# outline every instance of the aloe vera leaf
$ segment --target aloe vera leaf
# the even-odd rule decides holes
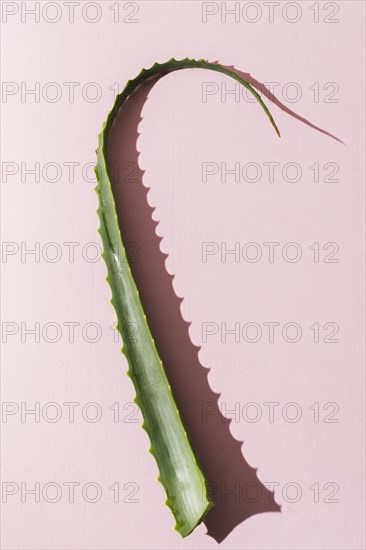
[[[117,327],[123,338],[123,346],[122,351],[126,357],[129,365],[128,373],[134,385],[136,393],[135,401],[143,415],[143,427],[150,438],[150,452],[155,457],[159,471],[159,479],[167,494],[166,504],[170,507],[176,521],[175,529],[184,537],[191,533],[202,520],[213,505],[206,488],[206,480],[197,462],[182,422],[166,375],[152,336],[127,259],[118,222],[115,203],[107,161],[108,139],[113,122],[120,108],[133,90],[150,77],[185,68],[196,68],[213,70],[230,76],[251,91],[265,112],[279,136],[279,131],[268,109],[252,86],[232,71],[216,63],[209,63],[204,60],[193,60],[187,58],[179,61],[173,59],[161,64],[156,63],[149,69],[143,69],[133,80],[129,80],[123,90],[116,98],[115,103],[98,137],[97,164],[95,168],[97,179],[96,191],[99,199],[98,215],[100,220],[99,232],[103,243],[103,257],[106,263],[108,274],[107,279],[112,291],[111,302],[115,309],[118,320]],[[139,330],[133,339],[126,334],[126,327],[137,326]]]

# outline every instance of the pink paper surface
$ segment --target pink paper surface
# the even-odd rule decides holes
[[[137,144],[138,160],[159,236],[176,295],[183,298],[181,311],[202,366],[209,368],[209,387],[220,395],[218,405],[222,414],[231,419],[229,436],[243,442],[242,453],[262,484],[273,490],[281,512],[256,513],[236,526],[219,545],[229,549],[364,549],[364,289],[364,48],[365,4],[361,1],[313,2],[207,2],[193,1],[3,2],[2,8],[2,274],[2,547],[8,549],[209,549],[218,547],[203,523],[184,541],[174,530],[174,517],[164,504],[165,496],[136,405],[125,358],[121,353],[101,249],[93,168],[98,134],[118,91],[144,67],[173,58],[202,58],[234,66],[266,86],[275,97],[265,99],[282,133],[279,140],[261,109],[226,76],[203,70],[178,71],[163,78],[152,88],[144,105]],[[231,472],[231,486],[216,487],[228,515],[233,506],[250,507],[242,477]],[[188,363],[184,383],[186,415],[197,408],[192,366]],[[121,170],[124,185],[133,193],[137,166],[127,150]],[[186,366],[178,334],[172,333],[169,343],[180,370]],[[230,474],[231,454],[221,442],[218,431],[216,450],[223,455],[223,475]],[[150,286],[160,288],[158,269],[140,273]],[[204,401],[198,430],[210,421],[210,403]],[[147,253],[134,239],[137,265],[143,265]],[[161,315],[170,305],[161,296]],[[120,155],[118,139],[114,144],[114,157]],[[139,220],[136,212],[136,230],[143,236]]]

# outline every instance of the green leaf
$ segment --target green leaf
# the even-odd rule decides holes
[[[264,110],[279,136],[279,131],[268,109],[252,86],[234,72],[219,65],[201,60],[192,60],[187,58],[180,61],[172,59],[162,64],[155,63],[150,69],[143,69],[136,78],[128,81],[123,91],[119,94],[99,136],[96,169],[97,182],[96,190],[99,200],[98,214],[100,221],[99,231],[103,244],[103,257],[107,265],[108,275],[107,279],[112,291],[112,302],[117,314],[119,331],[123,337],[124,343],[122,350],[126,357],[129,365],[128,373],[134,385],[136,393],[135,401],[140,408],[143,416],[143,426],[149,437],[151,445],[150,451],[155,458],[159,469],[159,479],[167,494],[166,502],[172,511],[176,520],[176,529],[183,537],[188,535],[202,520],[213,505],[206,489],[206,481],[192,449],[171,391],[166,375],[147,322],[127,259],[118,222],[115,203],[107,161],[108,138],[112,124],[120,108],[134,89],[151,76],[186,68],[208,69],[228,75],[250,90]],[[126,335],[126,327],[139,327],[134,337]]]

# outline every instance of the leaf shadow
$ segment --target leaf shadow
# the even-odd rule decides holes
[[[241,71],[237,69],[233,66],[228,66],[222,65],[228,69],[234,71],[243,79],[250,83],[260,94],[260,95],[265,97],[272,103],[288,115],[297,120],[308,126],[314,130],[319,132],[323,134],[344,145],[345,143],[339,138],[333,134],[311,122],[311,121],[300,115],[280,101],[264,84],[253,77],[250,73],[246,73]]]
[[[209,370],[200,363],[198,356],[199,348],[191,342],[188,329],[190,324],[182,316],[180,307],[182,299],[177,296],[172,285],[173,276],[168,273],[165,265],[166,255],[159,249],[162,238],[156,235],[157,222],[152,219],[154,209],[147,202],[148,188],[143,185],[143,173],[138,164],[139,153],[136,146],[142,109],[153,86],[164,75],[161,74],[146,81],[139,86],[121,108],[112,126],[108,144],[108,168],[111,176],[119,223],[132,273],[136,282],[151,331],[163,363],[186,430],[197,458],[201,465],[208,483],[215,505],[204,519],[208,534],[220,544],[235,527],[256,514],[281,511],[280,505],[275,502],[274,494],[259,480],[256,469],[249,465],[242,452],[243,443],[233,438],[229,427],[231,420],[222,416],[218,403],[219,394],[212,391],[207,378]],[[271,100],[288,114],[317,130],[335,139],[340,140],[297,115],[271,96]],[[244,78],[267,97],[270,93],[265,86],[250,76],[234,69]]]

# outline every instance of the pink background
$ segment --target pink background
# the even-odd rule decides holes
[[[61,20],[53,24],[13,15],[2,26],[2,81],[31,86],[57,82],[63,95],[56,103],[28,96],[22,103],[20,91],[2,100],[2,162],[15,162],[20,171],[2,183],[2,241],[19,247],[19,251],[2,257],[3,284],[2,295],[3,343],[2,400],[20,411],[2,418],[2,483],[17,483],[19,491],[2,504],[2,547],[11,549],[217,548],[203,524],[184,541],[173,531],[174,519],[164,503],[165,498],[146,435],[138,424],[128,421],[134,391],[126,372],[126,362],[110,329],[115,320],[103,261],[87,262],[80,252],[85,243],[99,242],[95,185],[82,178],[81,166],[94,161],[97,136],[113,101],[113,83],[123,84],[153,62],[188,56],[231,64],[262,82],[279,82],[274,94],[291,110],[344,141],[344,145],[306,125],[274,105],[269,105],[283,136],[278,139],[258,106],[229,96],[223,103],[217,93],[202,103],[202,82],[232,87],[232,82],[220,75],[199,70],[174,73],[157,82],[144,106],[138,148],[150,205],[154,207],[163,252],[169,253],[165,268],[173,275],[176,295],[184,297],[181,309],[193,343],[201,346],[199,361],[209,369],[209,382],[223,408],[240,410],[229,427],[234,438],[244,442],[243,453],[262,483],[276,483],[275,496],[283,511],[255,515],[236,527],[221,544],[221,548],[272,549],[364,549],[363,278],[364,132],[364,2],[358,1],[337,2],[339,23],[324,23],[325,7],[320,3],[320,22],[314,23],[313,3],[301,2],[302,14],[298,23],[284,21],[280,6],[272,24],[261,2],[263,16],[255,23],[220,21],[220,13],[202,22],[202,2],[138,1],[137,23],[113,22],[112,2],[99,2],[103,17],[93,25],[82,19],[79,7],[71,24],[64,7]],[[266,171],[258,182],[221,182],[218,175],[202,183],[202,162],[232,163],[297,162],[303,169],[298,183],[285,182],[280,173],[269,183]],[[201,260],[202,243],[259,243],[264,255],[258,263],[219,259],[219,254]],[[202,342],[202,323],[233,324],[255,322],[264,330],[258,343],[235,342],[232,335],[223,344],[219,333]],[[73,183],[64,168],[59,182],[21,180],[20,163],[35,164],[78,162]],[[55,482],[65,489],[58,503],[21,498],[21,482],[29,487]],[[29,408],[55,401],[62,408],[62,418],[53,424],[41,417],[39,424],[29,415],[21,422],[21,402]],[[35,244],[58,243],[63,255],[57,263],[20,255],[21,242],[30,248]],[[21,323],[30,328],[38,321],[41,327],[52,321],[65,329],[56,344],[22,334]],[[330,241],[339,244],[338,263],[314,262],[310,247],[316,241],[322,246]],[[339,164],[337,182],[314,182],[312,164]],[[310,325],[339,324],[338,343],[323,343],[327,332],[321,328],[321,341],[315,344]],[[280,332],[287,322],[297,322],[303,330],[299,343],[286,343]],[[282,245],[296,241],[302,248],[302,258],[294,264],[281,257]],[[92,504],[81,497],[81,487],[91,481],[103,489],[100,501]],[[102,328],[102,336],[96,344],[83,340],[80,327],[93,322]],[[80,415],[83,405],[96,401],[103,413],[99,422],[88,422]],[[98,82],[103,94],[98,102],[87,102],[80,91],[87,82]],[[286,84],[295,81],[303,92],[299,101],[292,103],[281,95]],[[302,414],[298,422],[289,422],[282,413],[287,403],[296,403]],[[273,263],[269,262],[263,242],[281,242]],[[263,323],[274,321],[282,326],[271,344]],[[258,422],[250,422],[243,413],[252,402],[262,415]],[[65,402],[79,402],[74,423],[69,422]],[[79,82],[73,104],[69,100],[64,82]],[[64,322],[79,322],[73,343],[69,341]],[[323,101],[334,88],[322,89],[330,81],[337,84],[336,103]],[[65,242],[78,242],[73,263],[68,260]],[[80,483],[70,504],[64,482]],[[269,420],[267,402],[278,402],[273,423]],[[120,403],[120,422],[113,422],[111,405]],[[120,483],[120,502],[115,504],[110,486]],[[133,489],[138,484],[137,503],[123,502]],[[302,492],[296,503],[289,488],[291,482]],[[313,403],[320,403],[320,421],[314,422]],[[10,323],[20,331],[3,340]],[[319,82],[320,100],[314,102],[313,84]],[[314,500],[314,483],[319,487],[319,503]],[[120,17],[132,11],[123,2]],[[339,407],[331,423],[324,418]],[[326,502],[336,486],[335,502]]]

